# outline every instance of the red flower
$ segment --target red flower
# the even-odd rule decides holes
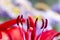
[[[44,31],[44,32],[42,31],[42,33],[38,35],[36,35],[36,24],[37,24],[38,18],[37,17],[35,21],[33,19],[30,15],[27,20],[23,18],[23,16],[20,17],[19,15],[17,19],[13,19],[13,20],[11,20],[4,23],[3,24],[0,24],[0,40],[53,40],[53,39],[55,36],[58,36],[60,33],[57,32],[57,31],[54,30],[47,30],[47,31]],[[47,27],[47,24],[48,24],[48,20],[46,19],[45,26],[44,26],[44,20],[42,19],[42,26],[41,29],[43,29],[44,30]],[[27,23],[27,30],[24,30],[23,27],[22,28],[19,26],[19,22],[23,26],[24,25],[24,23]],[[18,27],[13,26],[14,24],[17,24],[18,25]],[[12,26],[12,27],[11,27]]]

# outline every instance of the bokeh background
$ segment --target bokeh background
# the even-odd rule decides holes
[[[13,19],[18,17],[18,15],[23,15],[25,19],[26,18],[30,15],[35,19],[38,17],[40,21],[42,19],[40,18],[47,19],[48,19],[48,25],[46,29],[48,30],[53,29],[58,30],[56,31],[60,32],[60,0],[0,0],[0,23],[2,23],[8,20]],[[39,29],[40,24],[36,25],[38,26]],[[39,23],[39,22],[38,21],[38,23]]]

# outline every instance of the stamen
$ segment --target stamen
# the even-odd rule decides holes
[[[38,18],[36,18],[35,22],[35,26],[37,26],[37,24]]]
[[[21,21],[20,19],[21,23],[22,27],[23,25],[23,21],[22,23],[23,17],[23,15],[21,15]]]
[[[27,18],[27,30],[28,30],[30,26],[29,21]]]
[[[48,24],[48,20],[46,18],[45,21],[45,27],[43,28],[46,28]]]
[[[41,30],[44,26],[44,20],[42,18],[42,23]]]
[[[19,20],[20,16],[18,16],[17,19],[17,24],[19,27]]]

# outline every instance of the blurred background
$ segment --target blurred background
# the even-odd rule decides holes
[[[47,30],[54,29],[58,31],[59,33],[60,31],[60,0],[0,0],[0,23],[2,23],[8,20],[13,19],[18,17],[18,15],[23,15],[24,17],[25,18],[26,18],[30,15],[35,19],[38,17],[40,21],[43,17],[43,19],[48,19],[48,27],[46,28]],[[39,25],[41,24],[36,25],[38,26],[39,29]],[[38,23],[39,23],[39,22],[38,21]]]

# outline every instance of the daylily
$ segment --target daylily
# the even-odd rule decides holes
[[[60,33],[54,30],[49,30],[45,31],[43,30],[47,27],[48,21],[46,18],[46,23],[45,24],[47,25],[44,25],[44,20],[42,18],[42,25],[41,29],[43,29],[42,33],[41,33],[38,35],[36,35],[36,29],[38,18],[36,18],[35,22],[31,16],[27,16],[29,17],[27,19],[24,19],[22,15],[21,18],[19,15],[17,19],[13,19],[6,22],[2,24],[0,24],[0,40],[53,40],[54,37],[60,35]],[[24,30],[23,26],[24,27],[23,25],[26,24],[27,22],[27,30]],[[14,26],[14,24],[17,24],[19,26]],[[20,23],[21,25],[23,27],[20,27]]]

